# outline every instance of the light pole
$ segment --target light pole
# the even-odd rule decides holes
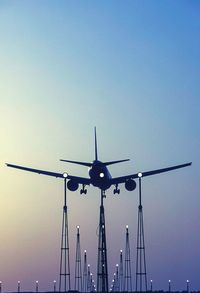
[[[91,292],[91,286],[90,271],[90,264],[88,264],[87,269],[87,292]]]
[[[169,290],[167,291],[171,292],[171,280],[169,280],[168,283],[169,286],[168,287]]]
[[[122,292],[123,290],[123,261],[122,250],[120,250],[120,258],[119,273],[119,291]]]
[[[37,279],[36,284],[36,293],[38,293],[38,289],[39,283]]]
[[[18,281],[18,293],[20,293],[20,281]]]
[[[0,293],[2,293],[2,281],[0,281]]]
[[[185,281],[187,282],[187,293],[189,293],[189,280]]]
[[[143,175],[140,171],[138,174],[139,182],[139,198],[138,213],[138,217],[137,236],[137,247],[136,266],[136,292],[142,292],[144,286],[144,292],[147,292],[147,279],[146,266],[145,247],[144,230],[143,211],[142,201],[141,197],[142,197],[141,183]]]
[[[116,282],[115,291],[118,292],[119,292],[119,266],[120,265],[116,264]]]
[[[151,278],[150,283],[150,291],[153,292],[153,280]]]
[[[53,283],[54,292],[56,292],[56,280],[54,280]]]
[[[107,255],[106,235],[105,217],[103,200],[106,197],[105,190],[101,189],[101,202],[100,209],[99,226],[98,245],[98,252],[97,271],[97,292],[101,292],[104,293],[108,292],[108,274]]]

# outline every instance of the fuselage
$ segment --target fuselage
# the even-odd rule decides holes
[[[89,174],[91,181],[92,185],[101,189],[104,190],[108,189],[111,185],[111,178],[112,178],[107,167],[106,168],[105,164],[100,161],[96,160],[94,160],[91,167],[89,169]]]

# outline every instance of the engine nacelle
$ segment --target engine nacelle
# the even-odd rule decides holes
[[[126,190],[131,191],[133,191],[136,187],[136,183],[133,179],[129,179],[125,182],[125,186]]]
[[[78,189],[79,185],[75,180],[70,179],[67,183],[67,188],[71,191],[76,191]]]

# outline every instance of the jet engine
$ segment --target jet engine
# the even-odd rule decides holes
[[[131,191],[133,191],[136,187],[136,183],[133,179],[129,179],[125,182],[125,186],[126,190]]]
[[[67,188],[71,191],[76,191],[78,189],[79,185],[75,180],[70,179],[67,183]]]

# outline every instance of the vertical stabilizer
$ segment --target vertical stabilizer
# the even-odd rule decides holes
[[[95,134],[95,160],[98,160],[97,145],[97,141],[96,132],[96,127],[94,128]]]

